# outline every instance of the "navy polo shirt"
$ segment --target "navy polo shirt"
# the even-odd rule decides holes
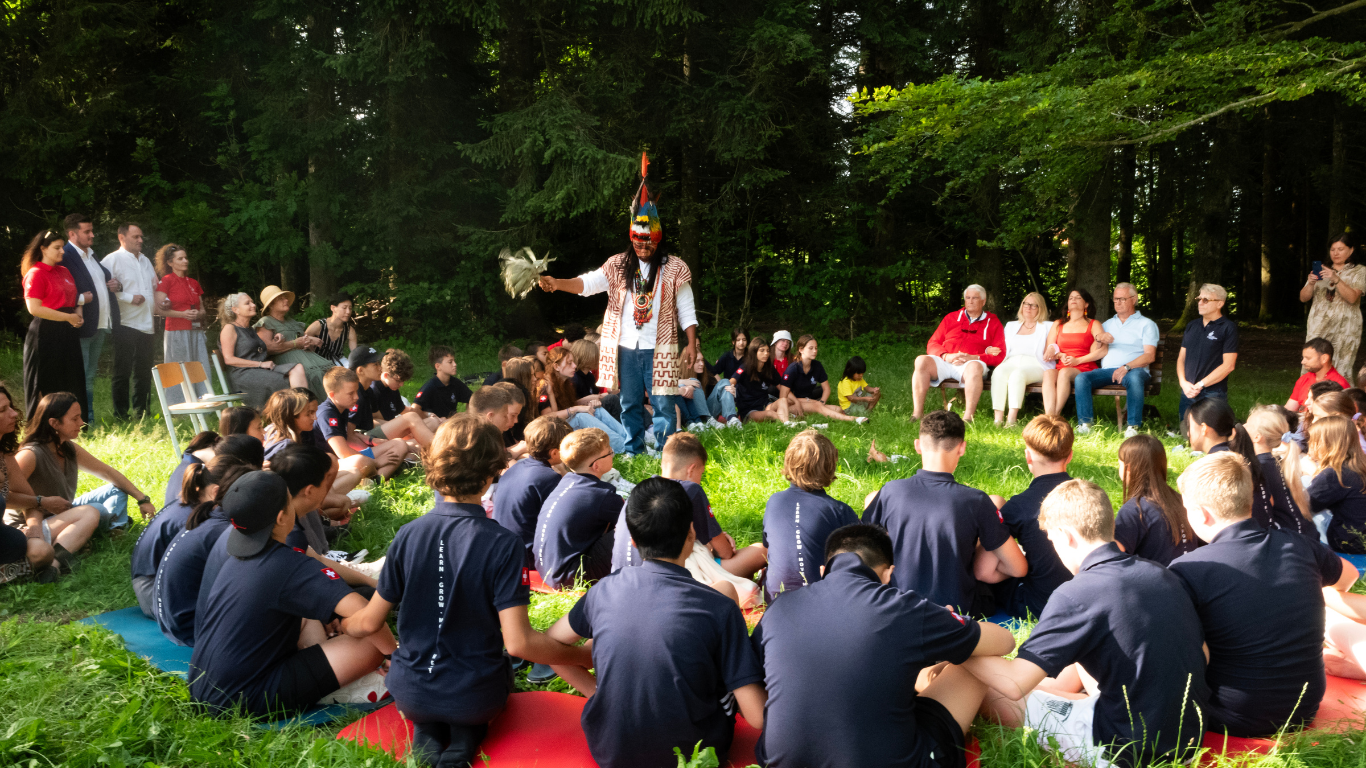
[[[736,359],[733,346],[720,356],[712,366],[712,372],[717,378],[734,379],[737,371],[742,366],[742,359]]]
[[[1135,496],[1123,504],[1116,515],[1115,522],[1114,540],[1122,545],[1126,552],[1155,562],[1165,566],[1175,558],[1194,550],[1201,545],[1197,537],[1187,534],[1181,534],[1179,542],[1173,543],[1171,528],[1162,510],[1155,501]]]
[[[267,463],[277,454],[296,441],[286,438],[282,438],[271,443],[265,446],[264,453],[264,459]],[[309,430],[299,434],[299,443],[306,445],[312,444],[317,445],[314,436],[315,430]]]
[[[580,569],[581,558],[602,535],[614,526],[624,503],[614,486],[593,476],[571,472],[563,477],[544,503],[537,520],[533,548],[536,567],[544,582],[553,589],[573,584]]]
[[[347,427],[349,422],[348,413],[339,408],[330,398],[325,398],[318,407],[312,432],[316,445],[327,453],[336,455],[328,441],[332,437],[347,438]]]
[[[510,691],[511,671],[504,650],[499,611],[529,604],[529,579],[521,538],[486,517],[482,506],[437,500],[431,511],[400,528],[388,550],[378,581],[378,596],[398,607],[398,635],[404,639],[394,654],[386,683],[396,701],[457,722],[488,722],[503,709]]]
[[[1254,477],[1254,484],[1252,498],[1252,518],[1265,527],[1271,527],[1273,519],[1273,502],[1267,487],[1267,478],[1263,477],[1259,483]],[[1228,442],[1224,442],[1211,447],[1207,453],[1211,454],[1226,452],[1234,452]]]
[[[187,450],[182,456],[180,463],[174,468],[168,479],[164,497],[164,505],[168,506],[178,502],[180,494],[183,488],[184,474],[190,465],[204,462]]]
[[[164,635],[181,646],[194,646],[196,642],[196,603],[206,560],[213,543],[230,524],[222,507],[215,507],[209,518],[193,529],[182,530],[167,547],[157,570],[154,586],[156,620]]]
[[[995,551],[1010,539],[1010,535],[1002,516],[986,494],[979,490],[956,482],[952,474],[921,469],[913,477],[888,482],[878,493],[863,515],[863,523],[882,525],[892,537],[896,564],[892,584],[902,591],[915,591],[934,603],[956,608],[965,615],[972,610],[977,582],[973,574],[973,561],[978,540],[987,551]]]
[[[165,506],[147,524],[136,542],[131,558],[131,576],[135,578],[155,575],[163,556],[171,541],[182,531],[189,516],[193,510],[192,506],[176,501]]]
[[[1317,542],[1320,538],[1312,520],[1306,518],[1292,497],[1283,475],[1274,455],[1269,452],[1257,455],[1261,468],[1264,487],[1269,491],[1272,501],[1270,510],[1272,526],[1306,536]]]
[[[378,404],[371,398],[371,389],[363,388],[358,391],[357,401],[348,411],[348,421],[355,426],[358,431],[367,432],[375,427],[374,414],[378,409]]]
[[[493,499],[493,520],[508,530],[518,535],[523,544],[526,564],[531,567],[534,563],[532,549],[537,519],[546,499],[563,478],[543,460],[529,456],[518,461],[505,471],[494,488]]]
[[[809,491],[790,485],[788,489],[772,495],[766,505],[763,518],[763,543],[768,549],[768,565],[764,585],[770,603],[782,592],[789,592],[821,580],[820,569],[825,560],[825,545],[830,533],[842,526],[859,523],[858,518],[850,506],[829,496],[825,490]]]
[[[945,660],[956,665],[968,659],[978,645],[981,626],[915,594],[883,585],[855,553],[842,553],[833,558],[823,580],[774,603],[763,615],[750,640],[763,667],[768,695],[763,732],[755,749],[759,764],[773,766],[893,766],[911,768],[936,765],[929,755],[936,745],[921,733],[916,722],[916,680],[921,670]]]
[[[302,619],[313,619],[326,623],[333,619],[335,608],[352,590],[335,571],[305,555],[276,542],[270,542],[260,554],[246,560],[230,556],[223,564],[208,596],[206,612],[198,621],[198,641],[191,659],[189,678],[192,698],[219,712],[241,702],[252,715],[274,713],[271,694],[281,686],[281,665],[297,652]]]
[[[724,710],[722,700],[731,692],[746,685],[763,682],[763,671],[751,647],[744,618],[736,604],[714,589],[693,579],[684,567],[652,559],[639,567],[627,568],[607,576],[590,588],[568,613],[568,624],[577,635],[593,639],[593,660],[597,673],[597,692],[584,706],[581,723],[594,759],[603,768],[674,768],[677,763],[673,750],[676,746],[690,755],[695,744],[714,748],[723,763],[733,737],[734,719]]]
[[[782,380],[784,386],[788,387],[794,396],[817,401],[823,401],[821,384],[829,381],[825,370],[820,362],[813,360],[809,371],[803,371],[801,361],[795,359],[788,366]]]
[[[1146,765],[1179,748],[1199,747],[1204,732],[1198,711],[1208,703],[1201,621],[1180,579],[1161,565],[1120,551],[1113,543],[1106,543],[1086,556],[1077,575],[1055,591],[1037,624],[1017,655],[1039,666],[1051,677],[1056,677],[1069,665],[1077,661],[1100,685],[1092,732],[1094,744],[1107,746],[1107,758],[1125,767]]]
[[[1229,735],[1247,737],[1270,735],[1287,725],[1294,730],[1314,719],[1326,685],[1322,651],[1325,613],[1322,589],[1336,584],[1342,573],[1342,560],[1321,543],[1287,531],[1265,528],[1250,518],[1226,527],[1206,546],[1174,560],[1169,567],[1182,580],[1201,619],[1211,656],[1205,676],[1210,692],[1208,710],[1215,724],[1207,729],[1227,728]]]
[[[722,532],[712,513],[709,500],[703,488],[699,484],[684,480],[680,482],[692,503],[692,512],[693,528],[698,542],[706,546]],[[640,565],[644,560],[631,538],[624,511],[618,517],[614,534],[611,570],[614,572],[624,567]]]
[[[372,381],[368,389],[370,405],[378,412],[384,421],[391,421],[399,416],[405,409],[401,394],[398,390],[391,389],[381,380]]]
[[[757,380],[752,379],[744,369],[737,369],[735,381],[736,393],[735,397],[737,409],[741,418],[753,411],[765,409],[769,403],[778,398],[780,381],[775,370],[770,366],[762,372]]]
[[[1236,323],[1225,315],[1207,324],[1202,317],[1197,317],[1188,324],[1185,330],[1181,346],[1186,351],[1184,375],[1187,381],[1194,383],[1199,381],[1222,364],[1224,354],[1238,352],[1238,331]],[[1228,393],[1228,376],[1224,379],[1203,389],[1204,394]]]
[[[583,371],[577,371],[571,379],[577,398],[581,399],[597,393],[596,384],[596,375]]]
[[[420,388],[415,397],[415,404],[425,411],[441,418],[446,418],[457,412],[457,404],[468,403],[473,392],[459,379],[452,376],[449,383],[443,384],[438,376],[433,376]]]
[[[1366,546],[1363,542],[1363,536],[1366,532],[1366,493],[1363,493],[1363,479],[1354,471],[1344,465],[1340,479],[1331,468],[1324,468],[1313,480],[1307,490],[1312,512],[1329,511],[1333,515],[1327,531],[1329,545],[1334,551],[1351,554],[1366,554]]]
[[[232,558],[226,547],[231,530],[230,526],[222,531],[210,546],[204,564],[196,604],[196,616],[202,616],[206,613],[208,599],[218,575],[226,561]],[[297,551],[306,554],[306,549],[286,544]]]
[[[1028,562],[1028,573],[1023,579],[1009,579],[997,585],[996,592],[1000,608],[1017,617],[1040,616],[1050,596],[1057,587],[1072,578],[1072,574],[1060,560],[1052,543],[1038,524],[1038,518],[1043,500],[1055,487],[1073,478],[1065,472],[1036,476],[1028,488],[1012,497],[1002,507],[1000,512],[1008,531],[1018,542]]]

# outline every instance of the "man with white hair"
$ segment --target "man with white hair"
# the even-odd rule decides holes
[[[1145,387],[1150,379],[1149,365],[1155,360],[1160,328],[1137,310],[1137,291],[1131,283],[1122,282],[1116,285],[1113,294],[1114,316],[1104,322],[1100,341],[1110,346],[1098,369],[1078,374],[1074,383],[1079,435],[1088,433],[1094,420],[1093,388],[1113,383],[1122,385],[1126,388],[1127,421],[1126,438],[1136,435],[1143,417]]]
[[[927,391],[946,380],[957,380],[963,385],[966,401],[963,419],[971,422],[982,392],[984,379],[989,368],[998,365],[1004,360],[1005,344],[1004,327],[995,314],[985,311],[986,291],[982,286],[974,284],[967,287],[963,292],[964,307],[945,316],[929,340],[926,354],[916,358],[912,382],[914,405],[913,422],[922,418]]]

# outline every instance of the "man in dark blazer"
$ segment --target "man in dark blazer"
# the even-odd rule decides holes
[[[121,290],[121,286],[93,255],[93,226],[90,218],[82,214],[70,214],[64,220],[67,237],[62,263],[72,275],[78,292],[78,303],[82,309],[84,322],[80,329],[80,339],[86,378],[87,401],[84,405],[84,418],[86,422],[93,422],[94,381],[103,346],[112,329],[119,324],[119,308],[111,293]]]

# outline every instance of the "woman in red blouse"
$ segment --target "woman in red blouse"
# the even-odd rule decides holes
[[[21,271],[26,306],[33,318],[26,335],[23,350],[23,379],[27,417],[31,421],[38,402],[47,394],[65,391],[73,394],[84,410],[87,402],[84,371],[78,330],[84,322],[78,306],[94,297],[88,293],[78,296],[73,277],[62,263],[65,238],[55,231],[49,230],[39,234],[32,240],[22,256]]]
[[[204,309],[202,299],[203,290],[196,280],[187,276],[189,264],[187,253],[183,247],[169,242],[156,252],[155,267],[160,280],[155,289],[154,313],[166,318],[163,348],[165,362],[200,362],[206,374],[212,369],[203,328]],[[177,404],[184,401],[180,391],[174,388],[166,392],[168,404]],[[204,383],[194,385],[198,397],[208,393]]]

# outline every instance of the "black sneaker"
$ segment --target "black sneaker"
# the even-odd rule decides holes
[[[535,664],[529,673],[527,679],[530,684],[542,685],[550,682],[558,677],[558,676],[549,665],[539,664]]]
[[[71,553],[61,544],[54,544],[53,546],[55,559],[62,573],[73,573],[79,568],[79,561],[76,556]]]
[[[54,563],[50,565],[46,568],[34,575],[34,579],[36,583],[43,584],[55,583],[58,579],[61,572],[59,566]]]

